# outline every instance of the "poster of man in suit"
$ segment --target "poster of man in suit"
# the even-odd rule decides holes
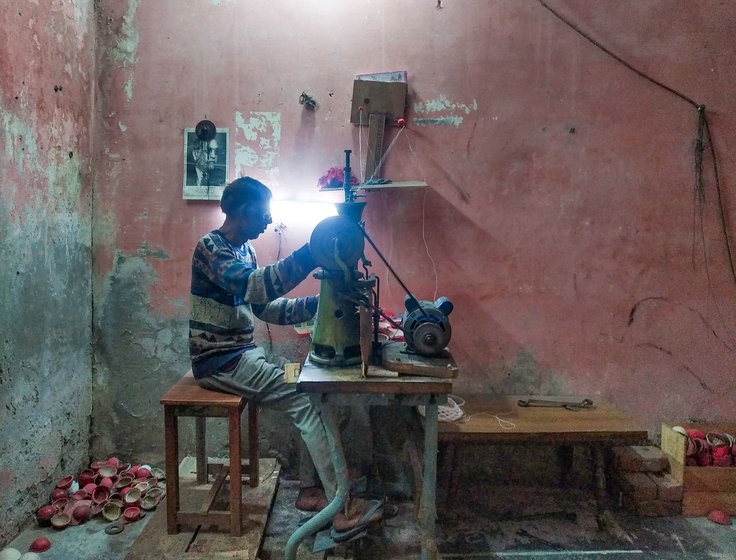
[[[196,136],[194,128],[184,128],[184,157],[185,163],[183,193],[183,199],[212,200],[219,200],[227,182],[228,162],[228,151],[229,130],[217,128],[215,136],[212,140],[202,141]]]

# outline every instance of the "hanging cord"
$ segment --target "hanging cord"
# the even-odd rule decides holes
[[[734,280],[736,283],[736,272],[730,239],[728,232],[724,206],[720,181],[716,159],[716,154],[711,135],[708,119],[705,111],[705,107],[701,105],[702,109],[699,111],[704,124],[705,136],[707,140],[712,161],[713,161],[713,168],[721,226],[726,245],[727,252],[730,268]],[[701,182],[702,180],[702,168],[701,170]]]
[[[601,50],[634,72],[641,77],[670,92],[689,103],[696,108],[700,105],[687,96],[652,78],[642,72],[615,54],[584,32],[578,27],[566,19],[553,9],[543,0],[538,0],[541,5],[565,24]]]
[[[428,244],[426,240],[426,207],[427,189],[425,189],[423,198],[422,215],[422,238],[425,248],[426,253],[431,262],[435,284],[433,295],[433,300],[436,300],[438,291],[438,274],[435,262],[430,253]],[[407,129],[406,139],[414,162],[418,168],[425,184],[427,183],[426,175],[413,147],[410,137],[413,132]]]
[[[380,171],[383,163],[395,144],[399,137],[401,136],[405,129],[405,127],[402,127],[395,137],[392,140],[388,147],[385,151],[381,157],[372,174],[368,181],[369,182],[375,179]]]
[[[713,168],[720,215],[721,226],[723,233],[730,270],[735,284],[736,282],[736,270],[726,220],[720,184],[716,154],[713,144],[704,105],[699,104],[689,97],[645,74],[626,61],[612,52],[583,31],[577,26],[566,19],[553,9],[543,0],[538,0],[540,4],[562,22],[605,53],[644,79],[662,88],[688,103],[698,111],[699,119],[698,132],[695,149],[696,187],[697,195],[704,201],[703,172],[702,165],[703,139],[708,141]],[[705,265],[707,270],[708,264],[706,259]],[[700,135],[704,132],[704,138]]]
[[[365,171],[363,162],[364,162],[362,146],[363,134],[363,108],[362,105],[359,109],[359,126],[358,130],[359,134],[359,154],[360,184],[364,183],[364,175]]]
[[[274,260],[279,261],[282,249],[282,245],[283,233],[287,226],[282,222],[277,224],[274,230],[278,236],[278,242],[276,259]],[[273,339],[272,334],[269,323],[265,322],[269,341],[269,355],[271,355],[273,351]]]
[[[427,256],[430,260],[432,266],[434,279],[435,283],[433,295],[433,300],[436,300],[438,291],[438,274],[435,262],[430,253],[428,244],[426,238],[426,207],[427,189],[425,188],[423,197],[422,214],[422,238]],[[427,183],[426,176],[422,167],[418,160],[412,145],[409,132],[407,132],[406,138],[411,153],[415,163],[418,166],[425,184]]]

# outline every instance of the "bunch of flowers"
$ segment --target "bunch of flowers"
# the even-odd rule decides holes
[[[339,167],[331,167],[324,175],[319,178],[318,183],[318,187],[328,189],[335,189],[343,187],[344,179],[344,169]],[[350,180],[351,185],[357,185],[359,180],[351,173]]]

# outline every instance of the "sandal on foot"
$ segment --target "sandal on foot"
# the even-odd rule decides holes
[[[375,500],[368,502],[361,500],[355,500],[356,504],[351,504],[350,510],[351,510],[349,517],[341,513],[336,515],[333,521],[333,528],[331,529],[330,536],[335,542],[343,542],[357,535],[366,529],[368,525],[382,519],[384,502],[381,500]]]

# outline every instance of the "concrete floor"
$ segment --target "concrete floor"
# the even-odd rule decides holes
[[[501,558],[547,559],[608,558],[619,560],[639,559],[736,560],[736,526],[719,526],[703,518],[669,518],[647,519],[636,518],[615,510],[611,530],[599,531],[595,519],[595,505],[589,491],[582,489],[564,491],[552,488],[509,487],[495,488],[465,486],[454,500],[452,508],[441,508],[437,539],[442,558],[487,560]],[[48,536],[53,542],[53,548],[40,556],[45,560],[122,560],[152,515],[165,515],[165,508],[161,508],[144,519],[127,527],[123,533],[113,536],[104,533],[105,523],[98,520],[60,532],[34,526],[27,529],[9,545],[24,551],[36,536]],[[325,553],[312,553],[313,539],[306,540],[299,549],[298,559],[303,560],[330,558],[406,560],[419,558],[418,535],[414,521],[414,508],[411,501],[397,502],[398,515],[372,528],[364,538]],[[294,481],[282,481],[270,515],[259,560],[281,560],[286,541],[305,514],[292,507],[299,489]]]
[[[468,486],[460,490],[461,495],[454,499],[452,509],[440,509],[437,540],[442,558],[486,560],[505,558],[544,559],[610,558],[618,560],[639,559],[736,560],[736,525],[726,526],[717,525],[704,518],[639,518],[617,510],[612,512],[612,524],[609,530],[600,531],[595,518],[596,506],[588,489],[564,490],[549,488],[507,487],[494,489]],[[314,560],[330,557],[356,559],[414,560],[420,558],[419,537],[414,521],[414,508],[412,502],[399,502],[399,515],[373,528],[361,541],[334,549],[330,555],[309,552],[313,541],[305,541],[299,551],[299,559]],[[275,560],[283,558],[282,552],[291,532],[305,515],[292,507],[297,493],[296,485],[281,484],[269,521],[260,560]]]

